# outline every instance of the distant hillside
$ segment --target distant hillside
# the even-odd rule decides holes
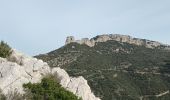
[[[65,69],[71,76],[82,76],[86,78],[90,86],[94,92],[96,96],[100,97],[103,100],[170,100],[170,96],[169,92],[170,88],[170,68],[169,64],[170,60],[170,51],[166,48],[170,48],[168,46],[161,44],[157,46],[153,46],[152,49],[145,45],[138,45],[124,41],[111,40],[95,42],[95,46],[90,46],[85,43],[76,42],[71,38],[72,42],[68,42],[68,38],[67,37],[66,45],[56,50],[50,52],[46,54],[35,56],[47,62],[50,66],[55,67],[61,67]],[[145,41],[150,41],[148,40],[142,40]]]

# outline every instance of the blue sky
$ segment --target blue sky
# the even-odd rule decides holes
[[[34,55],[47,52],[58,48],[64,45],[65,39],[67,36],[72,35],[78,39],[86,37],[90,38],[100,34],[127,34],[136,37],[140,38],[144,38],[159,41],[170,45],[170,0],[0,0],[0,40],[3,40],[7,42],[14,48],[31,55]]]

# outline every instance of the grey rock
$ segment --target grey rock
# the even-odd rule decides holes
[[[90,88],[88,84],[87,85],[87,80],[86,80],[81,76],[76,78],[74,77],[70,77],[65,70],[58,67],[56,68],[51,69],[48,65],[47,63],[32,57],[26,55],[15,50],[14,49],[11,55],[8,59],[2,58],[0,58],[0,88],[5,95],[7,95],[10,93],[19,92],[17,93],[24,94],[23,85],[25,83],[31,82],[32,83],[36,83],[40,82],[43,77],[49,74],[54,74],[56,78],[63,87],[72,92],[83,99],[84,100],[100,100],[99,98],[95,97],[96,96],[92,93]]]
[[[85,44],[89,46],[90,47],[96,46],[94,45],[98,42],[105,42],[111,40],[117,41],[120,42],[125,42],[127,43],[141,46],[141,45],[146,47],[149,48],[153,48],[161,46],[161,45],[165,46],[167,46],[159,42],[155,41],[146,40],[137,38],[133,38],[133,37],[127,35],[113,34],[105,34],[103,35],[99,35],[89,40],[88,38],[84,38],[80,40],[75,40],[75,38],[73,36],[67,37],[66,41],[66,45],[70,43],[74,43],[73,42],[80,44]]]

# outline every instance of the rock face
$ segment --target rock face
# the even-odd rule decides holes
[[[85,44],[91,47],[96,46],[94,45],[98,42],[105,42],[110,40],[114,40],[116,41],[130,43],[128,44],[142,45],[148,48],[154,48],[162,45],[167,46],[156,41],[152,41],[143,39],[134,38],[130,36],[126,35],[112,34],[106,34],[104,35],[99,35],[91,39],[85,38],[81,40],[75,40],[73,36],[71,36],[67,37],[66,41],[66,45],[67,44],[74,42],[81,44]]]
[[[59,67],[51,69],[48,65],[48,64],[44,62],[41,60],[27,56],[15,50],[13,50],[13,52],[11,56],[8,59],[0,58],[0,88],[5,95],[12,92],[17,92],[22,94],[24,93],[22,85],[25,83],[31,82],[34,83],[40,82],[43,77],[48,74],[55,74],[56,77],[59,81],[62,86],[75,94],[80,97],[82,97],[83,100],[100,100],[99,98],[95,97],[86,81],[83,77],[74,78],[70,77],[69,76],[65,70],[59,68]]]
[[[69,77],[69,76],[65,70],[58,67],[57,68],[53,68],[52,70],[52,74],[54,74],[55,75],[62,86],[70,91],[71,91],[75,94],[80,97],[82,97],[83,100],[100,100],[100,99],[95,97],[95,96],[92,92],[88,84],[87,85],[87,80],[86,80],[81,76],[76,78],[72,77]]]
[[[41,60],[35,59],[37,58],[32,58],[16,51],[14,50],[12,54],[8,60],[6,59],[0,58],[0,75],[1,73],[0,82],[0,88],[4,94],[9,94],[7,93],[16,91],[22,94],[24,93],[22,87],[23,83],[33,82],[31,83],[40,82],[41,78],[45,75],[49,73],[50,73],[50,69],[48,65]]]

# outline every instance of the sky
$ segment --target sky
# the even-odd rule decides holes
[[[46,53],[50,51],[58,48],[64,45],[67,36],[75,36],[76,39],[87,38],[85,37],[91,38],[97,35],[106,34],[119,34],[130,35],[134,37],[148,39],[152,40],[159,41],[166,44],[170,44],[170,0],[0,0],[0,40],[6,41],[11,47],[30,55],[36,55]]]

